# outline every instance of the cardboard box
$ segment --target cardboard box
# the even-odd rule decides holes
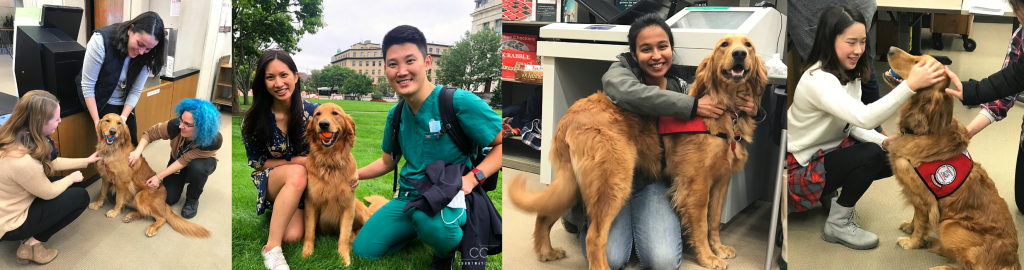
[[[536,52],[537,36],[535,35],[522,34],[510,33],[503,32],[501,40],[501,50],[509,49],[522,51],[529,52]]]
[[[515,79],[516,70],[522,70],[525,65],[537,65],[537,56],[535,52],[529,52],[507,49],[502,49],[502,78],[511,79]]]

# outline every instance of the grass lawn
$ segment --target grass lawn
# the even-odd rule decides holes
[[[255,210],[256,194],[250,176],[252,169],[248,167],[240,132],[241,117],[235,116],[232,120],[232,254],[232,269],[264,269],[262,256],[260,252],[269,233],[270,210],[258,217]],[[359,101],[342,101],[310,100],[316,102],[330,102],[339,104],[353,119],[357,127],[357,139],[352,152],[358,164],[362,167],[381,157],[380,147],[383,134],[383,126],[389,110],[395,103]],[[314,252],[309,258],[302,258],[301,253],[302,247],[301,242],[283,245],[285,256],[292,269],[334,269],[342,266],[343,262],[337,252],[338,235],[317,235]],[[354,256],[351,267],[358,269],[426,269],[432,260],[432,249],[417,238],[410,242],[401,252],[372,261]],[[390,198],[392,194],[392,172],[375,179],[361,180],[355,196],[361,198],[375,194]],[[488,194],[500,214],[502,210],[501,176],[499,175],[498,188]],[[501,254],[489,256],[486,269],[501,269]],[[461,268],[456,257],[456,270]]]

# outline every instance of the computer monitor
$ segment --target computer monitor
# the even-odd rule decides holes
[[[41,16],[41,23],[44,28],[57,28],[73,40],[77,40],[82,20],[83,12],[84,12],[82,8],[77,7],[50,5],[43,5]]]

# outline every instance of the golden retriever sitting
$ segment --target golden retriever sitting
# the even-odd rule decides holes
[[[1021,269],[1019,261],[1017,235],[1006,201],[999,196],[994,184],[980,164],[971,160],[967,149],[969,141],[965,127],[953,116],[954,98],[943,91],[949,83],[948,77],[944,82],[917,91],[915,95],[900,108],[898,125],[902,134],[891,142],[889,156],[894,174],[902,187],[902,194],[914,208],[913,220],[902,222],[900,229],[912,235],[899,238],[897,244],[906,249],[915,249],[924,246],[929,233],[937,229],[938,239],[931,244],[932,251],[952,259],[967,269]],[[894,47],[890,51],[888,59],[893,71],[900,77],[906,77],[916,62],[932,58],[928,56],[913,56]],[[886,78],[886,82],[894,87],[899,83],[896,78]],[[931,269],[955,269],[946,265]],[[956,167],[958,163],[963,163],[962,167]]]
[[[316,232],[323,233],[339,234],[338,251],[347,266],[351,263],[350,254],[355,236],[372,213],[365,205],[356,198],[350,182],[356,178],[357,165],[351,151],[355,141],[355,126],[353,121],[338,105],[331,103],[324,103],[317,108],[314,115],[306,123],[306,138],[309,143],[311,151],[307,158],[307,186],[305,190],[305,231],[303,245],[303,258],[312,254]],[[373,210],[379,209],[387,200],[379,196],[373,196],[381,198],[365,198],[374,203]]]
[[[159,228],[166,222],[170,224],[173,229],[186,236],[195,237],[210,237],[210,232],[202,226],[185,220],[173,212],[166,202],[166,190],[162,184],[156,189],[151,189],[146,185],[146,181],[156,174],[148,164],[145,158],[140,158],[133,167],[128,164],[128,154],[136,148],[130,142],[130,133],[127,125],[123,123],[119,115],[111,113],[99,120],[98,130],[101,134],[97,148],[100,156],[105,158],[97,163],[97,168],[103,179],[100,194],[96,201],[90,204],[89,208],[95,210],[100,208],[105,201],[108,190],[114,189],[116,198],[114,208],[106,213],[107,217],[111,218],[120,214],[124,205],[138,210],[130,213],[122,220],[126,223],[149,216],[154,217],[156,221],[147,228],[146,236],[154,236]]]
[[[703,120],[710,134],[667,135],[664,141],[668,166],[662,171],[662,151],[656,117],[641,116],[615,106],[600,92],[575,102],[558,124],[551,145],[550,159],[555,169],[555,175],[550,185],[540,193],[531,193],[525,190],[525,180],[521,177],[513,180],[509,192],[513,204],[524,210],[538,214],[534,234],[534,250],[541,262],[565,258],[565,250],[551,247],[549,235],[551,227],[567,209],[582,198],[591,221],[586,240],[587,258],[592,269],[608,269],[606,253],[608,235],[611,223],[630,195],[634,169],[648,175],[650,179],[659,179],[663,173],[673,177],[674,203],[684,225],[689,225],[692,245],[696,247],[699,263],[707,268],[725,268],[725,262],[710,252],[712,244],[721,258],[732,258],[735,252],[720,243],[718,232],[722,202],[729,180],[729,175],[741,168],[747,157],[745,147],[752,137],[754,122],[749,116],[737,112],[734,104],[740,94],[747,94],[759,101],[767,80],[765,67],[746,37],[741,35],[728,35],[720,40],[713,54],[705,58],[698,68],[696,80],[689,93],[694,96],[710,95],[716,102],[731,109],[721,118]],[[710,233],[707,226],[710,221],[712,225]]]
[[[710,96],[714,103],[723,105],[728,109],[719,119],[703,119],[709,134],[672,134],[664,137],[666,164],[665,173],[673,179],[670,189],[675,210],[681,215],[681,224],[688,229],[690,243],[695,249],[698,262],[706,268],[725,269],[727,264],[723,259],[735,257],[735,250],[721,243],[719,232],[723,202],[732,174],[742,169],[747,159],[746,145],[752,141],[755,123],[751,116],[737,109],[736,103],[741,95],[750,96],[758,107],[767,81],[766,68],[749,39],[745,35],[733,34],[724,37],[718,41],[719,46],[701,62],[696,71],[696,78],[688,94],[695,97]]]

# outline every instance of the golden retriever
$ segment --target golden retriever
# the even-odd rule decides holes
[[[350,187],[350,182],[356,178],[357,165],[351,151],[355,141],[355,123],[337,104],[325,103],[316,108],[314,115],[306,122],[306,137],[311,149],[306,161],[307,179],[305,194],[303,258],[312,254],[316,233],[339,233],[338,251],[347,267],[351,264],[350,254],[355,236],[372,213],[362,202],[355,198],[354,190]],[[379,198],[365,198],[375,203],[373,212],[388,201],[381,196],[374,196]]]
[[[100,194],[95,202],[90,203],[89,208],[95,210],[99,209],[106,199],[108,190],[116,190],[114,208],[106,213],[107,218],[111,218],[120,214],[124,206],[135,208],[137,211],[130,213],[122,220],[126,223],[149,216],[154,217],[156,221],[147,228],[146,235],[151,237],[155,235],[160,227],[165,223],[169,223],[173,229],[186,236],[195,237],[210,237],[210,232],[202,226],[185,220],[173,212],[166,202],[166,191],[164,185],[160,184],[158,188],[152,189],[146,185],[146,181],[156,174],[148,164],[145,158],[141,157],[132,167],[128,163],[128,156],[135,148],[130,141],[131,135],[127,126],[122,120],[119,115],[111,113],[99,120],[98,129],[101,134],[97,146],[97,150],[104,159],[97,162],[97,168],[103,179]]]
[[[900,108],[898,126],[902,134],[890,143],[889,156],[893,171],[902,188],[903,195],[914,208],[913,220],[902,222],[900,229],[912,235],[899,238],[897,244],[906,249],[914,249],[923,247],[930,232],[937,229],[938,237],[931,245],[931,250],[955,261],[967,269],[1021,269],[1018,254],[1017,232],[1006,202],[999,195],[994,183],[980,164],[972,161],[973,167],[958,189],[943,197],[937,199],[915,168],[926,162],[943,161],[962,155],[967,149],[969,141],[965,127],[953,115],[954,98],[943,91],[950,83],[948,78],[941,83],[916,91],[915,95]],[[893,71],[905,79],[916,62],[934,58],[926,55],[916,57],[894,47],[890,51],[888,59]],[[894,87],[899,83],[892,78],[886,78],[886,82]],[[948,266],[940,266],[931,269],[956,269]]]
[[[688,229],[690,245],[695,248],[698,263],[703,267],[715,269],[726,269],[727,263],[721,259],[735,258],[735,250],[721,243],[719,232],[723,202],[732,174],[742,169],[748,157],[746,145],[752,141],[755,123],[751,116],[737,109],[737,102],[740,96],[748,96],[752,98],[756,106],[760,106],[760,101],[767,82],[767,69],[749,40],[745,35],[731,34],[719,39],[717,48],[701,62],[697,69],[695,79],[688,94],[697,98],[709,96],[713,102],[727,107],[724,115],[716,119],[703,118],[710,134],[674,134],[663,137],[666,156],[666,173],[672,180],[670,191],[675,209],[681,216],[681,224]],[[715,134],[726,134],[727,138],[723,139]]]
[[[513,204],[524,210],[538,214],[534,234],[534,251],[542,262],[565,258],[564,249],[551,247],[549,235],[551,227],[567,209],[582,199],[591,222],[586,241],[589,266],[593,269],[608,269],[606,253],[608,232],[613,219],[631,194],[634,169],[654,180],[666,175],[673,177],[673,203],[684,225],[689,225],[691,244],[696,247],[699,264],[709,268],[726,268],[726,263],[711,252],[712,244],[721,258],[732,258],[735,254],[732,249],[721,244],[718,233],[722,201],[729,182],[729,175],[741,168],[747,157],[745,147],[752,137],[755,122],[748,116],[737,112],[735,104],[740,94],[750,94],[757,104],[767,82],[765,67],[744,35],[729,35],[720,39],[714,52],[703,60],[697,71],[697,77],[689,93],[697,98],[709,94],[715,102],[726,106],[730,110],[719,119],[703,119],[711,134],[677,134],[664,136],[666,167],[662,168],[662,150],[656,117],[641,116],[615,106],[600,92],[575,102],[558,124],[551,145],[550,159],[555,169],[555,175],[550,185],[540,193],[531,193],[525,190],[525,178],[514,179],[509,191]],[[726,139],[718,137],[719,133],[728,134]],[[736,135],[743,139],[734,142]],[[731,116],[737,116],[735,125]]]

